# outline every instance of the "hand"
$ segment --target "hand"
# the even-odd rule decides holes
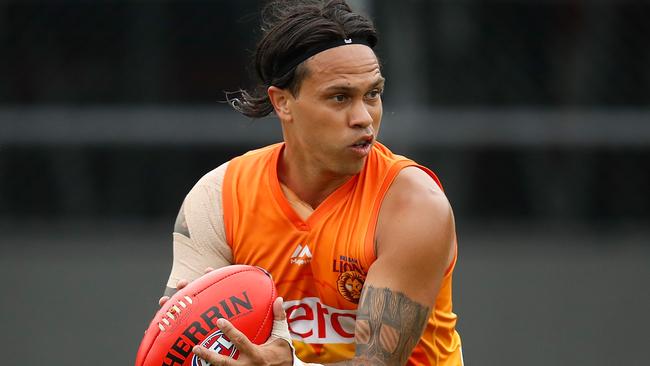
[[[282,328],[287,328],[286,315],[282,307],[283,299],[278,297],[273,304],[274,318],[274,325],[272,334],[264,344],[260,345],[255,345],[241,332],[237,329],[227,320],[222,318],[217,321],[217,325],[237,348],[239,352],[239,357],[237,360],[224,356],[200,346],[195,346],[192,351],[202,359],[208,362],[213,366],[232,366],[259,365],[270,366],[272,365],[291,366],[293,362],[293,352],[289,343],[290,339],[283,337],[284,332],[288,337],[288,330],[282,331]]]
[[[182,279],[177,282],[176,286],[176,290],[180,290],[185,287],[191,282],[185,279]],[[158,304],[162,307],[170,298],[170,296],[165,295],[160,298]],[[204,274],[206,274],[214,270],[215,269],[211,267],[207,267],[204,272]]]

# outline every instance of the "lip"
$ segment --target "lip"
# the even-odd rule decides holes
[[[373,145],[374,139],[373,135],[368,135],[356,140],[353,144],[349,146],[352,151],[360,157],[364,157],[368,155]]]
[[[374,136],[371,134],[370,135],[366,135],[359,138],[350,146],[352,146],[363,143],[367,143],[372,144],[374,140]]]

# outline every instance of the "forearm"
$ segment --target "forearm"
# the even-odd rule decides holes
[[[388,288],[376,288],[372,286],[365,286],[358,310],[355,331],[356,350],[354,359],[328,364],[340,366],[348,365],[399,366],[404,365],[420,338],[431,312],[431,308],[412,300],[400,292],[394,291]]]

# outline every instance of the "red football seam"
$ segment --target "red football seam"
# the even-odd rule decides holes
[[[239,273],[247,271],[251,271],[251,269],[247,268],[242,268],[244,269],[236,270],[238,271],[227,275],[221,279],[220,278],[219,282],[229,277]],[[208,287],[212,285],[206,285],[205,287],[201,288],[200,292],[204,291]],[[195,293],[193,294],[195,295],[199,292]],[[223,268],[222,266],[221,268]]]
[[[241,272],[250,271],[257,271],[267,274],[268,273],[265,273],[260,269],[249,268],[246,268],[239,270],[223,278],[224,279],[233,275],[237,274]],[[275,301],[275,297],[276,293],[274,288],[275,287],[271,286],[272,291],[272,295],[273,301],[271,301],[269,306],[267,309],[266,315],[268,315],[268,313],[272,311],[273,302]],[[264,320],[258,329],[253,339],[256,340],[260,333],[263,327],[266,322],[267,316],[266,317],[265,315]]]
[[[240,273],[248,271],[258,271],[262,272],[259,270],[248,268],[242,268],[244,269],[236,270],[238,271],[227,275],[219,280],[219,283],[227,278]],[[212,285],[205,285],[207,286],[203,287],[198,291],[193,293],[189,293],[188,295],[194,296],[195,298],[198,293],[202,292]],[[163,311],[161,319],[166,317],[165,316],[165,315],[172,306],[173,306],[171,302],[168,306],[167,311]],[[188,304],[189,307],[192,304]],[[180,293],[182,290],[178,292]],[[172,299],[168,300],[169,301]]]
[[[258,269],[248,268],[243,268],[222,278],[220,281],[239,273],[249,271],[257,271],[264,272]],[[272,306],[275,299],[276,292],[274,287],[271,286],[272,291],[272,295],[273,301],[271,301],[270,305],[267,309],[266,315],[271,311],[272,311]],[[257,339],[263,327],[266,322],[266,316],[265,316],[263,321],[261,325],[258,329],[254,338]],[[154,342],[152,341],[143,360],[146,360],[148,355],[150,352]],[[206,286],[196,293],[193,294],[193,296],[204,290],[210,286]],[[157,335],[153,337],[154,341],[157,337]],[[159,335],[161,333],[158,328]]]
[[[272,295],[271,298],[273,299],[270,303],[269,307],[267,309],[266,315],[268,315],[268,313],[273,311],[273,304],[275,301],[276,294],[274,286],[271,286],[272,291]],[[266,322],[267,316],[266,317],[265,315],[264,320],[258,329],[255,335],[254,340],[256,340],[260,333]]]

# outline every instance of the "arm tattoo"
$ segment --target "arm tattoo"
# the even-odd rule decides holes
[[[166,287],[165,291],[164,292],[164,296],[168,296],[170,297],[174,295],[178,290],[176,288]]]
[[[190,238],[190,234],[186,220],[184,212],[184,202],[180,209],[174,225],[174,232],[181,234],[187,237],[188,238]]]
[[[355,358],[335,365],[404,365],[420,338],[431,312],[431,308],[413,301],[402,293],[393,291],[387,288],[376,288],[372,286],[365,286],[362,297],[358,308],[355,329],[355,337],[356,349]]]
[[[174,227],[174,232],[186,236],[184,237],[190,238],[190,234],[186,220],[184,212],[184,202],[180,209],[175,222]],[[163,296],[167,296],[171,297],[177,292],[177,288],[166,287]]]

